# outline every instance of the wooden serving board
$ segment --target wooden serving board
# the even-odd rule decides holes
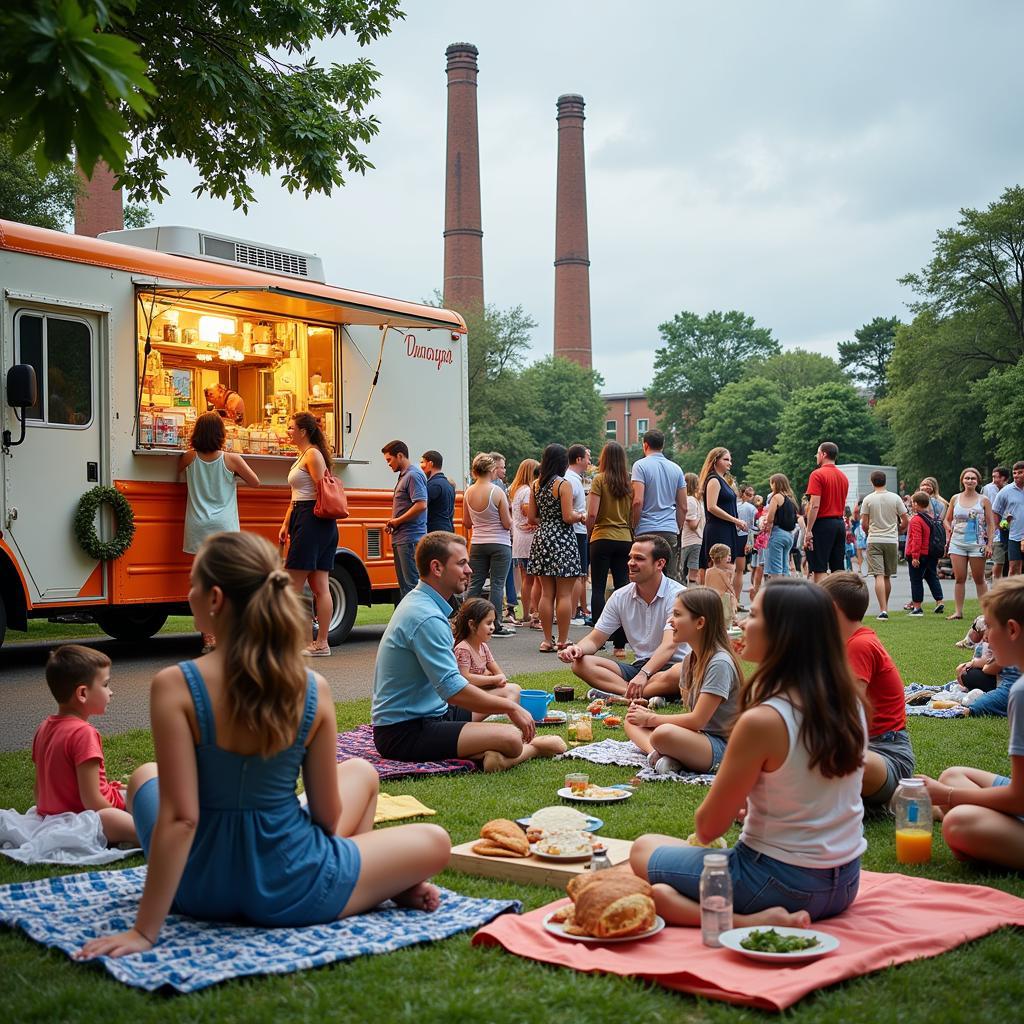
[[[532,855],[525,858],[506,858],[485,856],[472,852],[472,846],[480,840],[476,839],[453,848],[449,865],[453,869],[464,873],[562,889],[573,876],[588,868],[589,861],[563,862],[543,859]],[[601,836],[601,840],[613,865],[628,861],[633,842]]]

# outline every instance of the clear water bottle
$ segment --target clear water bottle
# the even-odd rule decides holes
[[[700,881],[700,898],[702,938],[704,945],[711,947],[720,947],[719,935],[733,927],[733,895],[728,856],[720,853],[709,853],[704,857],[702,874]]]
[[[895,836],[897,862],[905,864],[927,863],[931,858],[933,823],[932,805],[923,780],[915,778],[902,778],[893,799],[893,807],[896,819]]]

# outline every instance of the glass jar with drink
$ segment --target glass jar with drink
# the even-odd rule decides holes
[[[932,804],[922,779],[908,778],[901,780],[893,799],[893,807],[896,818],[895,838],[897,862],[905,864],[927,863],[931,858],[933,823]]]

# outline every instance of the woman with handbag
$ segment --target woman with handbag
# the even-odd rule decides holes
[[[288,472],[288,481],[291,488],[291,500],[279,533],[279,544],[289,543],[285,565],[294,587],[300,594],[308,580],[315,601],[316,615],[320,626],[316,639],[310,631],[310,642],[302,653],[313,658],[330,656],[328,632],[333,610],[328,578],[336,557],[338,542],[337,520],[334,516],[322,518],[314,513],[318,498],[318,488],[328,476],[331,456],[324,433],[314,416],[308,412],[300,412],[291,417],[287,430],[289,441],[296,446],[299,455]]]

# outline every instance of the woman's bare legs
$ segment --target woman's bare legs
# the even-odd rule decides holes
[[[354,758],[337,765],[337,781],[341,805],[341,813],[334,830],[336,835],[346,838],[372,832],[379,788],[379,775],[369,762],[361,758]]]
[[[537,582],[540,587],[540,595],[538,603],[538,612],[544,637],[544,641],[547,645],[554,646],[552,630],[552,623],[555,605],[556,582],[554,577],[541,576],[536,578]]]
[[[689,771],[705,772],[710,769],[713,757],[712,746],[707,737],[700,733],[683,727],[667,723],[657,727],[653,732],[651,739],[652,748],[662,754],[673,758]]]
[[[976,587],[976,595],[979,600],[987,593],[987,584],[985,578],[985,557],[972,557],[968,559],[970,571]]]
[[[652,751],[653,747],[651,739],[654,730],[650,728],[631,724],[627,719],[623,723],[623,728],[626,736],[639,748],[645,753],[648,754]]]
[[[656,910],[670,925],[698,927],[701,923],[700,904],[684,896],[669,885],[657,883],[653,885]],[[780,906],[766,909],[752,914],[733,914],[733,927],[757,925],[772,925],[794,927],[807,927],[811,920],[807,911],[791,912]],[[630,865],[634,873],[640,877],[648,879],[647,869],[649,860],[656,849],[666,846],[688,846],[687,842],[674,837],[654,834],[640,836],[634,843],[630,855]]]
[[[333,605],[329,585],[329,572],[322,570],[315,570],[309,574],[309,582],[315,601],[316,615],[319,626],[318,637],[313,645],[316,650],[329,647],[328,635],[333,614]]]
[[[553,578],[554,590],[555,615],[557,620],[558,644],[565,644],[569,642],[569,628],[573,610],[571,604],[576,578],[572,577]]]

